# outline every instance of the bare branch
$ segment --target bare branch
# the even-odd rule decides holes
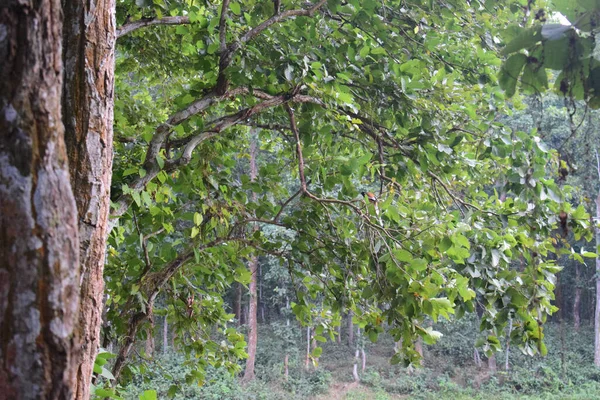
[[[156,25],[181,25],[190,23],[189,17],[185,16],[172,16],[174,17],[152,18],[145,18],[135,21],[126,23],[119,28],[118,28],[116,32],[117,38],[124,36],[138,29],[149,26]]]

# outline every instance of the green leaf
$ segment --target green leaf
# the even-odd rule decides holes
[[[311,353],[312,357],[317,358],[322,354],[322,348],[320,347],[315,347]]]
[[[520,74],[523,67],[527,61],[527,57],[523,54],[515,54],[510,56],[503,66],[500,72],[499,82],[502,89],[505,90],[507,97],[511,97],[515,94],[517,82]]]
[[[518,28],[520,32],[514,39],[505,46],[501,53],[504,55],[510,54],[525,48],[531,47],[543,39],[540,27],[534,27],[530,28]]]
[[[237,15],[241,15],[241,9],[240,4],[236,2],[232,2],[231,4],[230,2],[230,7],[232,12]]]
[[[168,390],[167,395],[170,398],[174,398],[177,393],[179,390],[178,386],[176,385],[171,385]]]
[[[157,394],[156,390],[145,390],[139,397],[140,400],[157,400]]]
[[[398,249],[400,250],[394,250],[394,255],[398,261],[403,262],[409,262],[413,260],[413,258],[412,254],[408,251],[403,249]]]

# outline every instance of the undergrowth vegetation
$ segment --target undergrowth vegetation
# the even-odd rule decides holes
[[[472,318],[451,322],[442,322],[433,326],[445,335],[436,345],[424,346],[423,367],[406,367],[389,364],[394,351],[394,343],[390,336],[382,335],[377,343],[364,343],[367,356],[366,370],[359,367],[360,383],[355,383],[352,374],[355,351],[344,343],[328,342],[323,346],[324,351],[317,365],[313,363],[306,369],[304,355],[306,343],[302,341],[299,328],[294,333],[297,346],[289,346],[289,336],[285,340],[267,325],[261,326],[255,380],[245,384],[222,368],[208,367],[203,385],[186,384],[186,374],[192,370],[184,357],[173,351],[141,366],[134,381],[124,389],[124,397],[134,399],[147,390],[156,390],[158,398],[167,398],[171,389],[175,399],[310,399],[454,399],[594,399],[600,397],[600,371],[593,366],[593,328],[586,325],[576,332],[569,323],[549,323],[546,329],[547,357],[525,355],[513,344],[509,352],[509,370],[505,371],[506,353],[501,351],[495,355],[497,369],[495,373],[490,370],[488,358],[480,350],[481,364],[477,366],[474,359],[477,334],[477,321]],[[289,371],[287,380],[284,375],[283,359],[287,353],[289,362]]]

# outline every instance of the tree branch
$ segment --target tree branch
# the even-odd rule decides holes
[[[189,17],[185,16],[172,16],[174,17],[152,18],[145,18],[135,21],[126,23],[120,27],[116,31],[117,39],[130,33],[138,29],[149,26],[156,25],[181,25],[190,23]]]
[[[219,50],[222,54],[226,49],[227,45],[226,40],[227,26],[227,22],[226,22],[229,5],[230,0],[223,0],[219,25],[219,35],[220,45]]]
[[[467,206],[480,212],[486,213],[491,215],[500,216],[499,214],[491,211],[483,210],[479,207],[473,204],[463,200],[456,196],[450,189],[442,180],[442,179],[432,172],[428,170],[428,174],[440,184],[455,203],[459,203],[465,206]],[[461,212],[463,210],[458,207]]]
[[[168,136],[172,124],[178,124],[188,119],[193,115],[219,99],[227,96],[208,95],[172,117],[158,128],[149,146],[144,167],[146,174],[130,183],[128,187],[133,190],[141,190],[164,169],[167,173],[173,171],[180,167],[188,164],[191,159],[193,151],[202,143],[209,139],[219,135],[228,128],[246,120],[253,115],[263,111],[283,104],[289,101],[299,103],[310,102],[322,105],[320,100],[310,96],[282,94],[277,96],[271,96],[259,91],[255,91],[260,97],[268,97],[268,99],[232,114],[214,120],[207,124],[204,130],[168,143],[175,148],[185,146],[180,157],[174,160],[167,160],[163,169],[158,164],[157,157]],[[131,202],[130,194],[123,193],[115,201],[116,206],[111,212],[111,217],[118,217],[124,214]],[[248,88],[238,88],[225,93],[231,95],[248,92]]]
[[[321,0],[308,9],[300,9],[281,12],[264,21],[260,24],[246,33],[238,40],[233,42],[223,49],[221,49],[219,63],[219,69],[216,88],[215,89],[217,93],[222,93],[227,90],[228,84],[225,74],[225,70],[230,65],[234,55],[243,45],[257,36],[271,26],[286,19],[297,16],[307,16],[312,17],[318,9],[322,7],[326,2],[326,0]],[[220,37],[222,47],[222,38]],[[224,18],[222,13],[221,18]]]

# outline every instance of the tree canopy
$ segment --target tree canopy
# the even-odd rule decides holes
[[[440,338],[427,321],[475,312],[481,314],[482,346],[488,352],[499,348],[501,331],[512,322],[511,340],[527,353],[545,353],[543,323],[556,308],[551,304],[558,266],[553,257],[557,240],[553,236],[561,211],[569,215],[568,224],[578,237],[590,236],[588,214],[567,202],[569,193],[552,179],[560,163],[535,132],[512,131],[499,118],[508,111],[504,97],[514,95],[518,75],[534,56],[517,53],[502,64],[501,47],[506,55],[530,46],[557,45],[560,28],[510,28],[535,14],[526,1],[337,1],[157,1],[120,1],[117,6],[118,40],[115,87],[115,154],[112,197],[113,228],[109,241],[109,256],[105,273],[108,317],[105,332],[109,339],[119,338],[119,353],[112,373],[119,378],[134,344],[155,315],[166,315],[174,324],[179,342],[189,354],[203,355],[190,379],[202,379],[202,368],[209,362],[236,368],[235,358],[244,356],[244,339],[229,323],[233,315],[225,311],[223,297],[233,282],[249,283],[247,261],[254,255],[264,256],[287,272],[286,285],[293,293],[291,307],[298,320],[315,327],[319,340],[331,335],[342,311],[351,310],[372,341],[387,327],[403,348],[392,361],[417,362],[414,342],[420,336],[427,344]],[[521,87],[544,87],[543,69],[525,67]],[[250,180],[248,157],[253,136],[259,144],[257,180]],[[371,190],[380,199],[375,207],[359,194]],[[544,67],[559,69],[560,60],[547,58]],[[225,340],[215,340],[214,328]]]

